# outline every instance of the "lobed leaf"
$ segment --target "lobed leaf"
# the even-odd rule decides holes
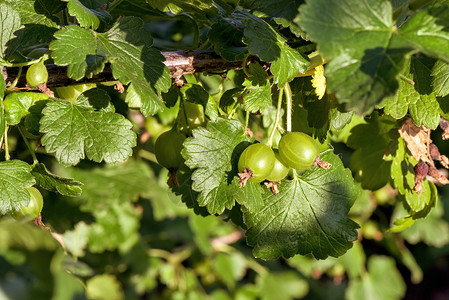
[[[234,205],[235,201],[229,188],[233,179],[236,174],[235,167],[238,157],[236,151],[237,146],[247,140],[240,123],[235,120],[230,120],[218,118],[216,121],[210,121],[206,128],[198,128],[193,130],[193,138],[188,138],[184,143],[185,147],[182,152],[183,156],[186,160],[185,163],[189,168],[194,169],[192,176],[192,189],[200,193],[197,200],[200,206],[206,206],[210,214],[222,213],[225,208],[230,209]]]
[[[239,11],[233,14],[236,19],[241,21],[246,26],[244,30],[244,43],[248,45],[248,50],[250,54],[259,56],[261,60],[272,63],[271,69],[274,81],[279,87],[283,87],[285,83],[291,81],[299,72],[304,73],[307,69],[310,63],[302,54],[288,45],[286,40],[267,23],[263,20],[255,16],[243,11]]]
[[[127,102],[132,97],[132,105],[140,108],[143,114],[147,116],[158,112],[163,106],[161,92],[167,92],[171,84],[168,68],[163,63],[164,58],[159,51],[151,47],[152,39],[148,31],[143,28],[143,23],[141,19],[132,17],[124,17],[105,33],[99,33],[76,26],[70,26],[55,33],[56,40],[50,45],[56,65],[76,65],[70,69],[68,75],[75,76],[77,80],[82,75],[91,76],[102,71],[106,62],[111,63],[114,77],[125,85],[130,83],[129,92],[133,96],[127,96]]]
[[[271,105],[272,100],[271,97],[271,87],[269,79],[268,81],[268,76],[264,69],[258,64],[251,64],[249,67],[250,74],[253,75],[246,78],[243,84],[247,89],[248,93],[243,96],[245,110],[254,113],[259,111],[263,111],[267,106]]]
[[[76,165],[79,161],[87,156],[87,158],[97,162],[103,161],[110,163],[124,162],[132,153],[132,149],[136,144],[136,135],[131,129],[132,123],[119,114],[101,111],[92,111],[84,107],[75,105],[72,103],[55,101],[47,104],[42,112],[43,116],[40,122],[40,131],[44,134],[42,138],[42,143],[48,152],[54,153],[59,162],[68,165]]]
[[[399,86],[398,77],[406,65],[407,58],[414,52],[420,51],[430,56],[449,61],[449,31],[449,7],[444,5],[431,7],[421,10],[410,18],[397,30],[393,24],[391,3],[387,0],[360,0],[330,1],[320,0],[310,2],[300,8],[299,24],[304,28],[311,39],[318,43],[319,51],[326,59],[331,60],[326,70],[329,90],[335,93],[340,101],[347,103],[347,107],[361,114],[369,113],[375,105],[381,102],[384,97],[393,95]]]
[[[299,254],[303,255],[311,253],[318,259],[324,259],[330,256],[338,257],[352,247],[352,242],[357,240],[357,224],[347,217],[350,208],[353,204],[359,192],[359,188],[354,183],[350,171],[344,168],[342,163],[338,157],[329,150],[321,153],[321,159],[333,164],[330,170],[326,170],[315,167],[306,171],[296,179],[283,181],[279,186],[279,194],[275,195],[267,188],[262,194],[262,203],[261,207],[245,205],[246,199],[239,199],[240,203],[248,208],[244,213],[244,219],[249,228],[247,232],[247,241],[249,245],[254,246],[254,255],[266,259],[274,259],[282,256],[287,258]]]

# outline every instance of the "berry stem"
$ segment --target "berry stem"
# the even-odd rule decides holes
[[[248,72],[247,67],[247,63],[249,56],[249,52],[244,58],[242,62],[242,68],[244,73],[246,77],[250,77],[252,75]]]
[[[9,161],[10,159],[9,149],[8,144],[8,126],[5,126],[4,139],[5,158],[6,161]]]
[[[246,130],[247,129],[249,124],[249,120],[250,112],[248,111],[246,111],[245,122],[245,132]]]
[[[6,92],[9,92],[16,87],[17,84],[22,73],[22,67],[19,67],[18,71],[17,76],[13,82],[11,84],[6,90]]]
[[[21,63],[16,63],[4,62],[3,61],[2,66],[9,67],[17,67],[30,66],[34,64],[43,62],[49,58],[49,56],[48,54],[44,54],[42,57],[37,59]]]
[[[36,156],[35,152],[31,146],[28,140],[25,136],[23,131],[21,125],[17,126],[17,127],[21,135],[24,142],[25,142],[26,146],[28,149],[33,159],[33,164],[38,164],[39,161],[38,160]]]
[[[285,83],[284,89],[286,97],[287,116],[286,125],[286,130],[289,132],[291,132],[292,128],[292,92],[290,86],[288,82]]]
[[[270,133],[270,135],[267,143],[270,148],[272,147],[272,143],[275,132],[278,127],[279,124],[280,114],[282,106],[282,101],[284,90],[285,89],[280,89],[279,92],[278,99],[277,110],[274,125],[273,123],[273,127]]]

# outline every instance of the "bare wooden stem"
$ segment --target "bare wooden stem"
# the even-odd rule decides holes
[[[203,72],[216,73],[232,69],[240,69],[242,61],[226,61],[213,51],[209,50],[196,50],[194,51],[185,51],[163,52],[162,53],[166,59],[164,63],[170,71],[172,78],[178,78],[183,75]],[[75,81],[67,77],[67,67],[52,65],[46,65],[49,74],[47,86],[50,87],[64,86],[77,83],[90,83],[114,81],[117,80],[112,76],[112,71],[110,67],[106,67],[104,72],[96,75],[89,79],[85,78]],[[15,80],[18,74],[19,68],[3,67],[3,75],[8,87]],[[23,71],[17,83],[17,88],[26,88],[26,70]]]

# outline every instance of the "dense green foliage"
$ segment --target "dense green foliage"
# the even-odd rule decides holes
[[[412,295],[428,300],[434,292],[448,296],[447,286],[437,280],[448,276],[447,260],[449,256],[449,213],[447,185],[449,117],[449,1],[441,0],[108,0],[0,0],[0,65],[9,71],[16,67],[17,80],[0,82],[0,299],[97,299],[101,300],[140,299],[400,299]],[[184,54],[195,56],[195,50],[207,50],[242,66],[236,69],[190,74],[184,74],[182,69],[168,70],[167,51],[190,50]],[[47,78],[47,70],[65,66],[73,85],[59,84],[55,78]],[[108,82],[94,82],[93,77],[108,70],[115,80]],[[242,178],[249,169],[255,176],[242,185]],[[20,86],[20,74],[26,71],[27,86]],[[17,218],[20,213],[37,217]],[[34,203],[38,209],[26,212]]]

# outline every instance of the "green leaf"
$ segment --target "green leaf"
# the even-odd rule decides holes
[[[95,223],[91,224],[89,232],[89,251],[95,253],[101,253],[105,251],[111,251],[117,249],[123,253],[128,252],[139,240],[140,236],[138,232],[140,225],[140,215],[135,209],[132,203],[128,202],[124,202],[120,203],[114,203],[107,207],[103,207],[93,212],[96,219]]]
[[[431,211],[435,207],[438,200],[438,192],[435,184],[427,180],[422,183],[422,194],[415,193],[417,192],[407,190],[406,193],[405,198],[407,209],[411,215],[414,219],[425,218]]]
[[[0,105],[0,145],[4,144],[3,143],[3,139],[5,132],[6,127],[6,123],[4,109],[3,105],[1,104]],[[0,104],[1,102],[0,100]]]
[[[405,294],[406,290],[406,286],[400,274],[395,265],[395,262],[393,258],[384,256],[372,256],[368,261],[368,273],[360,279],[351,281],[346,294],[348,300],[366,299],[400,300]]]
[[[310,64],[307,58],[303,57],[301,53],[290,47],[285,39],[280,35],[267,23],[261,19],[243,11],[233,14],[234,17],[241,20],[246,26],[244,30],[244,41],[248,46],[249,53],[259,56],[261,60],[272,63],[271,68],[273,75],[274,82],[280,87],[284,86],[286,82],[292,81],[299,72],[304,73]]]
[[[92,78],[96,74],[101,73],[104,68],[107,62],[107,58],[103,56],[99,55],[87,55],[85,61],[78,63],[74,63],[69,65],[67,69],[67,76],[76,80],[78,80],[84,77],[88,78]]]
[[[415,224],[411,227],[403,231],[401,234],[405,239],[408,243],[415,244],[419,242],[423,242],[427,245],[440,248],[448,244],[449,244],[449,223],[443,218],[444,210],[442,205],[437,205],[428,216],[424,219],[416,220]]]
[[[432,90],[431,81],[431,71],[435,62],[435,60],[424,57],[418,57],[411,60],[410,72],[413,74],[413,80],[415,83],[412,87],[415,91],[410,96],[410,101],[409,110],[414,122],[418,126],[423,125],[428,128],[434,129],[438,126],[440,118],[439,111],[439,105],[435,95]]]
[[[18,46],[17,43],[12,43],[13,38],[15,37],[14,32],[20,28],[21,24],[20,16],[16,10],[6,3],[0,3],[0,54],[1,58],[6,59],[8,55],[14,52]]]
[[[237,282],[242,279],[246,272],[247,266],[246,261],[244,256],[238,252],[234,253],[227,254],[223,253],[218,253],[215,257],[213,261],[213,269],[220,279],[227,285],[230,290],[234,289]]]
[[[299,254],[303,255],[311,253],[318,259],[323,259],[329,256],[339,257],[352,247],[352,242],[357,240],[357,224],[347,217],[348,211],[353,204],[359,192],[359,188],[354,183],[350,171],[344,168],[342,163],[338,157],[329,150],[320,155],[321,159],[331,163],[332,167],[328,170],[315,167],[306,171],[299,178],[283,181],[278,187],[280,192],[276,195],[266,188],[262,195],[262,204],[259,209],[245,205],[246,199],[238,199],[239,203],[249,208],[244,213],[244,219],[249,228],[247,232],[247,241],[249,245],[254,246],[253,254],[264,259],[275,259],[282,255],[287,258]]]
[[[105,165],[107,166],[88,169],[74,168],[63,168],[63,174],[75,178],[83,183],[83,193],[80,198],[87,200],[83,205],[82,208],[87,210],[94,211],[107,204],[111,204],[118,201],[135,202],[141,197],[157,194],[154,189],[158,184],[151,169],[143,162],[130,159],[126,163],[117,165]]]
[[[67,270],[65,264],[67,260],[67,256],[62,251],[58,251],[52,261],[51,266],[51,270],[54,277],[54,284],[53,295],[54,299],[63,300],[70,300],[76,298],[85,299],[85,287],[82,282],[72,271]]]
[[[98,10],[90,9],[84,5],[80,0],[62,0],[69,3],[67,5],[69,12],[69,14],[76,17],[81,27],[96,29],[99,27],[101,20],[107,20],[111,18],[108,12],[104,10]]]
[[[339,104],[333,95],[325,94],[322,99],[318,99],[309,77],[299,77],[294,80],[291,85],[293,93],[293,101],[294,108],[292,124],[294,131],[301,131],[306,132],[318,139],[323,143],[326,139],[328,135],[328,132],[331,127],[337,130],[343,129],[351,120],[353,112],[345,112],[343,105]]]
[[[5,95],[6,87],[6,83],[4,77],[0,78],[0,99],[4,100],[3,99]],[[0,68],[3,72],[3,67],[0,66]]]
[[[240,21],[234,19],[228,18],[221,18],[215,23],[211,27],[208,33],[208,37],[210,41],[214,46],[215,52],[217,53],[225,59],[230,61],[243,60],[247,51],[245,44],[242,42],[243,38],[243,34],[244,26]]]
[[[393,156],[391,167],[391,177],[394,181],[395,186],[401,194],[405,194],[408,192],[413,192],[414,185],[414,181],[415,173],[413,168],[417,163],[416,159],[412,156],[407,148],[405,141],[401,137],[392,145],[394,146],[391,152],[392,158]]]
[[[429,128],[434,129],[438,126],[440,117],[439,112],[439,104],[432,90],[431,81],[431,70],[436,61],[424,56],[418,56],[411,59],[409,70],[403,75],[415,83],[412,85],[404,79],[399,84],[399,88],[395,96],[387,98],[382,104],[385,106],[385,112],[397,119],[404,117],[407,112],[407,106],[414,122],[418,126],[423,125]]]
[[[261,12],[271,17],[282,18],[286,20],[292,20],[297,16],[298,8],[302,1],[300,0],[281,0],[274,2],[270,0],[242,0],[238,3],[245,8],[252,10]]]
[[[281,272],[277,271],[279,272],[267,273],[257,277],[256,283],[260,290],[260,295],[262,300],[276,299],[279,300],[286,300],[303,298],[307,294],[309,290],[309,286],[307,282],[296,273],[292,271],[285,271]]]
[[[98,162],[104,161],[110,163],[124,162],[132,153],[132,149],[136,144],[136,134],[131,130],[132,124],[121,115],[113,113],[98,111],[91,111],[83,107],[78,106],[71,103],[55,101],[48,104],[42,112],[43,116],[40,122],[40,131],[44,134],[42,138],[42,143],[48,152],[54,153],[59,162],[68,165],[74,165],[87,156],[88,159]]]
[[[33,46],[39,43],[48,43],[53,39],[53,35],[57,30],[57,23],[58,19],[53,16],[67,6],[64,2],[57,0],[41,0],[37,2],[34,0],[23,0],[19,1],[13,0],[8,0],[9,4],[19,13],[21,19],[21,23],[26,26],[16,33],[18,37],[17,41],[22,47]]]
[[[415,182],[414,184],[415,173],[413,169],[417,162],[410,153],[403,138],[398,138],[397,142],[394,146],[391,152],[392,157],[391,172],[391,178],[393,179],[395,187],[398,188],[399,193],[404,196],[409,214],[414,219],[423,218],[427,216],[435,205],[438,199],[438,194],[435,185],[427,180],[423,181],[421,195],[414,190]],[[408,221],[404,219],[403,221]]]
[[[124,294],[120,283],[116,277],[112,275],[108,274],[103,274],[101,275],[97,275],[87,280],[86,285],[86,291],[89,299],[108,300],[124,300]]]
[[[31,134],[37,137],[38,136],[40,135],[40,123],[39,123],[42,117],[42,111],[50,100],[43,100],[35,102],[32,106],[29,107],[28,111],[29,113],[25,116],[24,120],[24,124],[27,131]]]
[[[32,186],[35,182],[35,180],[31,174],[31,167],[25,162],[17,160],[13,160],[7,161],[0,162],[0,212],[2,215],[20,210],[22,206],[27,206],[30,200],[30,195],[26,188]]]
[[[350,159],[351,169],[355,171],[355,178],[362,183],[364,189],[376,190],[382,187],[389,182],[390,176],[390,170],[391,162],[383,160],[383,157],[387,151],[391,140],[389,133],[392,129],[395,129],[397,125],[395,120],[387,116],[380,117],[374,113],[371,118],[367,120],[368,124],[361,124],[356,126],[351,130],[351,134],[347,141],[347,145],[355,150]]]
[[[217,10],[212,0],[193,0],[189,1],[179,0],[146,0],[148,4],[149,4],[153,7],[162,11],[169,11],[175,14],[179,14],[183,12],[192,12],[204,15],[208,13],[213,15]]]
[[[403,67],[403,58],[407,51],[384,49],[392,35],[393,27],[391,6],[389,0],[370,1],[364,0],[328,1],[321,0],[310,2],[300,8],[299,22],[300,26],[305,29],[310,39],[318,43],[320,54],[331,61],[326,68],[327,85],[330,91],[336,93],[338,99],[347,103],[348,108],[352,109],[359,114],[367,112],[385,96],[393,94],[398,86],[396,78]]]
[[[262,67],[259,64],[255,63],[254,64],[250,64],[249,68],[250,74],[254,75],[246,78],[243,84],[247,89],[248,93],[243,96],[245,110],[254,113],[258,111],[263,111],[267,106],[271,105],[272,100],[271,97],[271,89],[270,82],[268,79],[268,75]]]
[[[243,89],[242,87],[238,87],[230,89],[223,93],[220,99],[219,104],[220,109],[227,114],[230,114],[238,104],[239,98],[241,96]]]
[[[4,100],[5,115],[6,121],[8,125],[17,125],[25,115],[29,114],[28,110],[36,101],[45,100],[49,98],[46,94],[41,93],[25,92],[16,92],[8,95]]]
[[[208,123],[207,128],[198,128],[193,131],[193,138],[188,138],[184,143],[185,147],[182,152],[183,156],[186,160],[185,164],[190,168],[195,169],[192,175],[192,189],[200,193],[197,200],[200,206],[206,206],[209,213],[222,213],[225,208],[231,209],[235,202],[229,189],[232,179],[236,175],[235,166],[238,159],[234,150],[238,145],[247,140],[239,121],[222,119],[218,118],[217,121]]]
[[[449,6],[436,4],[434,5],[428,6],[414,14],[408,21],[403,24],[397,34],[393,36],[392,44],[396,47],[409,47],[432,57],[441,59],[449,63]]]
[[[87,247],[89,235],[89,227],[85,222],[81,222],[76,224],[73,230],[69,231],[65,231],[63,235],[63,239],[66,250],[70,252],[74,257],[83,257],[85,254],[85,248]]]
[[[188,84],[184,84],[180,91],[184,99],[185,100],[193,103],[200,104],[203,106],[205,113],[210,119],[215,120],[218,116],[218,109],[215,102],[211,97],[207,91],[200,85],[187,83]]]
[[[68,196],[77,196],[81,195],[82,189],[81,190],[82,183],[70,178],[61,177],[51,173],[44,164],[40,163],[33,166],[31,173],[36,179],[36,184],[42,187],[47,190],[54,192],[58,192],[63,195]]]
[[[192,180],[191,176],[193,171],[187,167],[184,166],[177,170],[176,175],[179,185],[175,185],[170,187],[173,193],[181,196],[182,201],[188,208],[192,208],[195,213],[202,216],[207,216],[209,214],[206,208],[199,206],[198,200],[199,192],[192,190]]]
[[[318,43],[320,53],[327,59],[331,60],[326,69],[329,90],[335,93],[340,101],[347,102],[348,108],[353,109],[360,114],[370,112],[375,105],[381,102],[384,97],[393,95],[398,87],[397,79],[404,67],[407,59],[413,52],[420,51],[430,56],[449,60],[449,35],[447,31],[449,11],[448,6],[436,6],[421,10],[409,19],[398,30],[393,26],[392,13],[392,8],[389,0],[366,1],[351,0],[341,1],[332,1],[318,0],[301,7],[299,24],[305,29],[312,40]]]
[[[111,63],[113,76],[125,85],[130,84],[128,92],[133,91],[133,106],[138,106],[144,115],[148,116],[157,112],[163,107],[161,92],[167,92],[171,84],[168,68],[163,63],[164,58],[159,51],[151,47],[152,39],[148,31],[143,28],[143,23],[141,19],[130,17],[124,17],[105,33],[99,33],[76,26],[68,26],[54,34],[57,40],[50,45],[56,65],[63,65],[82,64],[86,62],[88,57],[99,56],[100,65],[96,57],[90,65],[95,66],[93,74],[102,71],[105,62]],[[86,69],[89,64],[85,63]]]
[[[298,73],[304,73],[310,65],[309,61],[300,52],[295,49],[291,48],[286,42],[280,43],[278,42],[281,51],[279,56],[276,60],[272,62],[270,69],[274,76],[273,79],[276,84],[280,87],[284,86],[286,82],[290,82],[295,78]]]
[[[54,251],[61,248],[58,242],[54,239],[49,231],[43,230],[29,223],[17,222],[13,222],[9,221],[4,221],[0,222],[0,250],[9,249],[17,249],[26,252],[32,252],[40,250]]]
[[[433,67],[431,75],[432,77],[432,84],[433,90],[436,96],[441,97],[443,97],[449,95],[449,85],[447,84],[449,79],[449,64],[441,60],[438,60]]]
[[[110,97],[106,91],[98,88],[94,88],[86,91],[79,95],[75,103],[75,105],[86,108],[90,108],[94,110],[98,110],[111,113],[115,112],[115,107],[112,105]]]

